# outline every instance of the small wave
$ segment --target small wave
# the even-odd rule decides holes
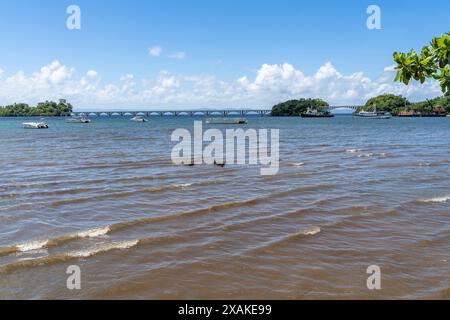
[[[42,249],[46,247],[48,243],[48,240],[43,240],[45,241],[34,241],[26,243],[19,245],[17,245],[17,251],[22,252],[27,252],[35,250]]]
[[[421,162],[417,163],[417,166],[426,167],[431,167],[448,166],[450,163],[450,161],[441,161],[439,162]]]
[[[152,166],[160,166],[173,164],[171,160],[166,160],[160,159],[162,160],[155,160],[151,161],[147,160],[141,161],[125,161],[114,163],[87,163],[82,166],[78,167],[77,166],[77,170],[84,169],[84,170],[99,169],[113,169],[117,168],[124,169],[133,169],[144,168]]]
[[[416,165],[423,167],[422,166],[428,167],[426,166],[433,166],[433,164],[429,162],[421,162]]]
[[[274,244],[276,244],[288,241],[295,240],[302,237],[307,236],[313,236],[318,234],[321,232],[321,228],[317,227],[313,227],[313,228],[298,232],[287,236],[275,242]]]
[[[420,202],[425,203],[445,203],[450,201],[450,194],[449,196],[439,197],[432,198],[428,199],[421,200]]]
[[[286,243],[296,240],[300,238],[314,236],[318,234],[322,231],[320,227],[315,227],[295,233],[287,235],[275,240],[269,242],[260,246],[253,250],[251,251],[257,251],[270,252],[273,248],[283,244]]]
[[[327,184],[321,184],[323,185],[304,186],[286,190],[264,196],[241,201],[231,202],[215,205],[208,207],[185,212],[181,212],[168,215],[157,216],[115,223],[109,226],[110,232],[115,232],[146,224],[175,220],[175,219],[199,216],[213,213],[228,209],[253,206],[262,203],[264,203],[272,199],[277,199],[284,196],[289,196],[299,192],[309,192],[319,190],[323,191],[324,190],[330,189],[335,187],[335,185]]]
[[[194,184],[190,183],[185,183],[187,184],[175,184],[174,187],[177,188],[185,189],[190,187]]]
[[[109,244],[71,252],[49,256],[37,258],[25,259],[7,264],[3,266],[0,266],[0,274],[5,273],[13,272],[19,269],[22,269],[34,267],[44,266],[57,263],[65,262],[72,259],[88,258],[98,254],[106,253],[111,251],[128,249],[136,246],[139,244],[139,240],[134,240],[130,241],[117,242]]]
[[[15,253],[22,253],[29,252],[52,247],[56,247],[65,243],[73,241],[84,238],[94,238],[106,235],[111,231],[109,226],[102,228],[97,228],[79,232],[71,235],[58,237],[58,238],[42,240],[36,240],[28,242],[21,244],[0,248],[0,256],[3,256]]]
[[[362,153],[366,150],[349,150],[348,154],[349,153],[358,153],[357,157],[360,158],[371,158],[375,157],[380,158],[396,158],[397,156],[397,155],[385,153],[384,152],[376,153],[370,152]]]
[[[375,154],[373,153],[366,153],[362,154],[360,154],[359,153],[358,158],[369,158],[375,156]]]
[[[69,195],[76,194],[85,193],[100,190],[103,188],[92,188],[84,187],[86,188],[70,189],[66,189],[50,191],[37,192],[25,193],[18,193],[0,194],[0,198],[6,198],[33,197],[59,196],[62,195],[71,194]]]
[[[202,182],[194,183],[179,184],[175,184],[166,186],[149,188],[145,188],[129,191],[125,191],[105,194],[87,197],[83,197],[70,199],[59,200],[51,202],[52,207],[57,207],[65,205],[78,204],[96,201],[101,201],[110,199],[114,199],[125,198],[136,195],[152,193],[161,193],[175,189],[185,189],[192,186],[206,186],[216,184],[220,184],[225,183],[222,181],[206,181]]]
[[[152,217],[116,223],[102,228],[97,228],[79,232],[71,235],[63,236],[57,238],[38,241],[31,241],[27,243],[5,247],[0,247],[0,256],[3,256],[19,252],[26,252],[45,248],[56,247],[66,243],[78,240],[84,238],[94,238],[103,236],[108,234],[111,232],[115,232],[126,229],[145,224],[164,221],[169,221],[177,218],[195,216],[215,212],[229,208],[252,205],[264,200],[264,198],[252,199],[240,202],[227,203],[206,208],[194,210],[189,212],[183,212],[170,215]]]
[[[103,236],[109,233],[110,231],[109,225],[108,227],[102,228],[93,229],[85,231],[80,232],[76,234],[77,237],[82,238],[93,238]]]
[[[299,162],[297,163],[290,163],[289,166],[298,167],[304,166],[305,164],[305,162]]]
[[[310,229],[302,232],[301,234],[304,235],[309,236],[313,236],[319,234],[321,232],[321,228],[317,227]]]
[[[128,249],[138,245],[139,241],[140,240],[133,240],[131,241],[127,241],[114,243],[88,249],[70,252],[66,254],[68,257],[75,258],[85,258],[90,257],[96,255],[100,253],[103,253],[114,250],[119,250]]]
[[[79,232],[71,235],[50,239],[30,242],[18,245],[0,248],[0,256],[7,255],[18,252],[26,252],[45,248],[56,247],[69,242],[78,240],[82,238],[93,238],[103,236],[111,232],[116,232],[124,229],[128,229],[137,226],[157,222],[168,221],[181,218],[191,217],[218,212],[227,209],[252,206],[285,196],[290,196],[300,192],[309,192],[319,190],[321,191],[335,187],[336,185],[326,184],[321,185],[303,186],[274,193],[264,196],[246,200],[220,204],[205,208],[168,215],[145,218],[129,221],[121,222],[101,228],[97,228]],[[209,184],[215,182],[201,182]]]
[[[289,216],[302,214],[306,212],[310,212],[312,210],[309,208],[304,208],[302,209],[298,209],[298,210],[281,213],[274,214],[266,216],[259,217],[247,219],[248,220],[242,220],[238,222],[225,225],[221,228],[225,231],[239,230],[239,229],[243,228],[248,225],[252,225],[252,226],[256,224],[262,223],[265,221],[271,221],[273,222],[281,220],[279,219],[284,219],[289,217]]]
[[[347,153],[358,153],[363,152],[366,150],[360,149],[349,149],[344,151]]]

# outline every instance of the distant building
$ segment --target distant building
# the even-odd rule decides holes
[[[443,108],[435,108],[434,110],[433,108],[433,113],[437,115],[446,115],[447,113],[445,109]]]
[[[401,111],[398,115],[400,117],[411,117],[420,115],[420,113],[417,113],[412,110],[403,110],[405,111]]]

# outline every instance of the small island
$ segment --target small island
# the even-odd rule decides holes
[[[271,115],[275,117],[286,117],[301,116],[309,111],[314,110],[318,112],[325,112],[329,105],[326,101],[319,99],[302,99],[296,100],[291,100],[275,105],[272,109]]]
[[[64,99],[60,99],[58,103],[57,102],[49,101],[38,103],[38,106],[32,107],[27,104],[21,103],[0,107],[0,117],[55,117],[70,116],[73,110],[73,106]]]
[[[377,110],[391,113],[393,116],[404,117],[446,117],[450,112],[450,95],[448,95],[415,103],[412,103],[404,97],[391,94],[386,94],[375,97],[368,100],[365,106],[358,108],[357,112],[372,110],[375,105]]]

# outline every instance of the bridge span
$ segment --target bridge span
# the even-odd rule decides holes
[[[361,106],[329,106],[327,109],[330,111],[337,109],[350,109],[354,111],[355,111]]]
[[[146,117],[155,116],[204,116],[208,117],[211,116],[220,116],[224,117],[235,116],[241,116],[241,117],[249,115],[269,116],[271,114],[271,110],[238,110],[231,109],[227,110],[181,110],[173,111],[169,110],[161,111],[156,110],[152,111],[88,111],[72,112],[72,115],[77,116],[99,116],[97,117],[106,116],[148,116]]]
[[[76,116],[98,116],[96,117],[106,116],[110,117],[115,116],[148,116],[146,117],[155,116],[202,116],[209,117],[218,116],[227,117],[238,116],[242,117],[250,115],[267,116],[271,116],[271,110],[265,109],[228,109],[224,110],[170,110],[134,111],[80,111],[72,112],[71,115]],[[359,107],[356,106],[330,106],[326,108],[330,111],[343,108],[355,110]]]

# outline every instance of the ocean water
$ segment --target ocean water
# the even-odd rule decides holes
[[[169,138],[175,128],[193,128],[193,117],[152,117],[148,123],[133,123],[124,118],[93,118],[91,124],[68,124],[62,119],[47,119],[50,130],[26,130],[21,128],[22,119],[0,119],[0,299],[317,299],[450,298],[450,118],[370,120],[342,116],[331,119],[270,118],[250,117],[246,128],[280,128],[280,172],[273,176],[260,176],[259,167],[242,165],[210,166],[175,166],[170,159],[173,143]],[[66,269],[73,264],[81,268],[81,290],[68,290]],[[368,290],[366,269],[373,264],[381,268],[381,290]]]

